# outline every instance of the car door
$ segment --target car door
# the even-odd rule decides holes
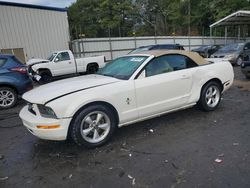
[[[140,118],[148,117],[149,116],[160,113],[186,105],[189,98],[191,94],[192,80],[192,71],[189,69],[198,65],[192,61],[192,60],[185,56],[177,54],[179,55],[167,55],[155,58],[148,63],[135,81],[135,85],[137,105],[138,110]]]
[[[70,74],[75,73],[75,65],[73,61],[74,60],[71,60],[68,52],[61,52],[57,54],[57,55],[54,59],[54,61],[50,63],[50,67],[53,75],[56,76]]]

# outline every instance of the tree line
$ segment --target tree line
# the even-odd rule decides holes
[[[209,35],[209,25],[222,18],[238,10],[250,10],[250,0],[78,0],[70,6],[68,12],[68,16],[70,28],[71,39],[98,37],[116,37],[139,36],[155,36],[184,35],[201,35],[205,36]]]

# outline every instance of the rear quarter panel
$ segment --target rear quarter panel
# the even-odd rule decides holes
[[[24,67],[24,65],[18,61],[18,60],[13,57],[9,57],[6,63],[0,69],[0,86],[8,86],[14,88],[17,92],[19,94],[23,94],[26,90],[27,92],[27,87],[31,87],[32,83],[28,75],[29,74],[22,74],[18,72],[15,72],[8,70],[15,67]]]
[[[232,64],[225,60],[211,59],[207,59],[212,62],[214,62],[209,64],[200,66],[196,68],[193,69],[195,69],[193,75],[193,81],[192,94],[190,98],[189,103],[196,102],[199,100],[202,87],[209,81],[213,79],[219,79],[223,85],[227,82],[229,82],[229,84],[228,85],[223,87],[223,91],[221,92],[225,92],[228,88],[229,89],[233,82],[234,76],[234,74]]]
[[[100,69],[101,68],[105,66],[104,60],[104,56],[94,56],[94,57],[78,58],[76,59],[76,63],[78,72],[86,72],[87,68],[87,65],[90,63],[97,63]]]

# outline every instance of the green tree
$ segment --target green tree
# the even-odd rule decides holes
[[[78,0],[70,6],[68,12],[71,35],[73,39],[85,36],[86,37],[114,37],[133,36],[134,34],[138,36],[169,35],[187,35],[189,32],[189,27],[190,25],[191,35],[209,35],[209,25],[222,18],[238,10],[250,10],[250,5],[249,0]]]

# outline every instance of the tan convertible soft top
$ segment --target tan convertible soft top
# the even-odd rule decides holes
[[[137,55],[135,54],[141,55],[145,54],[146,55],[152,55],[156,57],[162,56],[163,55],[174,54],[178,54],[187,56],[197,63],[199,65],[209,64],[209,62],[207,61],[197,53],[196,52],[192,52],[183,50],[152,50],[148,51],[144,51],[133,54],[130,55]]]

